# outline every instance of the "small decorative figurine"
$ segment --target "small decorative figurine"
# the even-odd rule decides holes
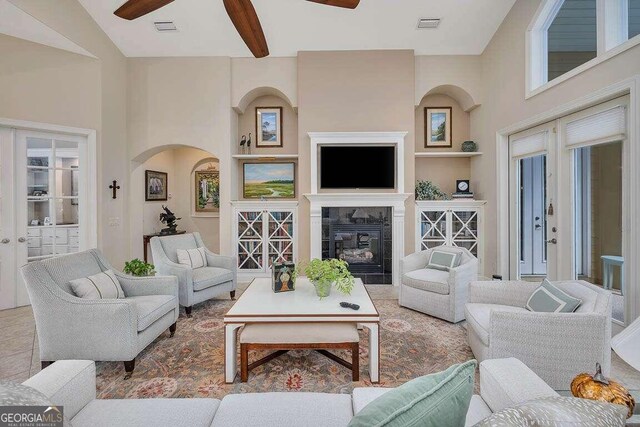
[[[248,153],[246,154],[251,154],[251,144],[252,142],[251,137],[251,133],[249,133],[249,136],[247,141],[247,145]]]
[[[177,226],[176,221],[182,218],[176,218],[175,214],[167,207],[163,205],[162,207],[165,212],[160,214],[159,218],[162,223],[166,224],[166,228],[162,229],[160,234],[169,235],[177,233]]]
[[[242,137],[240,143],[241,154],[245,154],[245,147],[247,140],[246,135],[242,135]]]

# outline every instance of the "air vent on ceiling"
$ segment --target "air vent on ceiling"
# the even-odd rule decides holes
[[[420,29],[432,29],[437,28],[440,23],[440,19],[438,18],[421,18],[419,20],[417,28]]]
[[[177,28],[173,21],[158,21],[153,23],[155,27],[158,32],[166,32],[177,31]]]

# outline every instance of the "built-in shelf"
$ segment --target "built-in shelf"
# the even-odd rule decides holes
[[[416,158],[467,158],[479,156],[483,154],[482,152],[416,152],[415,155]]]
[[[236,154],[231,157],[239,160],[267,160],[288,159],[297,159],[299,155],[295,154]]]

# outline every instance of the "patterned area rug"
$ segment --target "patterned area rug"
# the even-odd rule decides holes
[[[224,352],[223,315],[232,305],[233,301],[213,300],[194,307],[192,319],[180,316],[175,337],[171,338],[166,332],[138,356],[133,377],[125,382],[123,363],[105,362],[97,364],[98,398],[210,397],[222,399],[226,394],[268,391],[350,393],[354,387],[371,386],[368,371],[368,339],[366,331],[361,331],[360,360],[361,369],[360,382],[351,382],[351,371],[313,351],[292,351],[250,372],[248,383],[241,383],[238,376],[235,383],[227,385],[224,381]],[[400,307],[395,299],[373,300],[381,316],[381,387],[395,387],[419,376],[443,370],[454,364],[473,358],[466,339],[466,331],[461,324],[455,325]],[[252,352],[249,357],[252,361],[267,354]],[[338,354],[348,361],[348,353]]]

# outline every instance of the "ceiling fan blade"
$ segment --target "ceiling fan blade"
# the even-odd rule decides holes
[[[269,49],[264,35],[263,30],[255,10],[250,0],[223,0],[224,5],[231,20],[244,42],[256,58],[261,58],[269,55]]]
[[[156,10],[174,1],[175,0],[129,0],[114,12],[115,15],[121,18],[129,20],[133,20]]]
[[[321,4],[332,6],[345,8],[354,9],[359,5],[360,0],[307,0],[309,1]]]

